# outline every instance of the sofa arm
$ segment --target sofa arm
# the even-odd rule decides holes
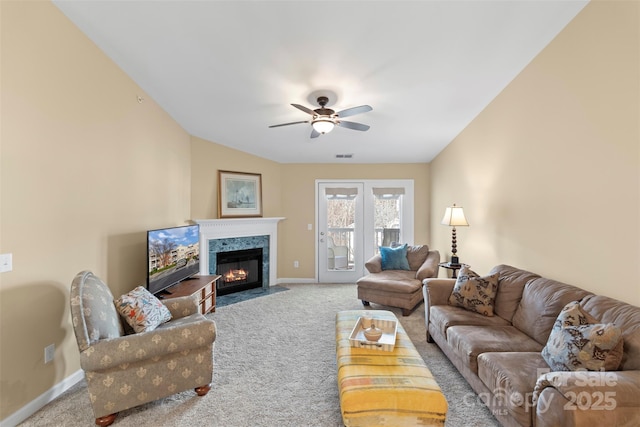
[[[162,300],[162,303],[170,310],[171,314],[174,319],[185,317],[199,312],[199,303],[198,294]]]
[[[608,371],[604,372],[582,371],[573,372],[551,372],[544,374],[538,378],[533,392],[532,401],[535,408],[536,426],[564,425],[568,426],[591,425],[604,425],[633,426],[640,425],[640,371]]]
[[[382,272],[382,260],[381,256],[378,254],[372,257],[365,263],[365,267],[369,273],[378,273]]]
[[[198,314],[191,319],[176,320],[174,326],[169,323],[151,331],[133,334],[115,338],[101,340],[94,343],[88,348],[80,353],[80,363],[83,370],[88,371],[99,371],[125,364],[137,362],[181,351],[185,351],[213,344],[216,338],[216,326],[214,321],[206,318],[202,315]]]
[[[441,278],[428,278],[423,281],[423,291],[425,298],[425,305],[447,305],[457,279]]]
[[[416,274],[416,278],[421,281],[428,278],[433,278],[438,276],[439,269],[440,257],[439,251],[433,250],[429,251],[428,255],[424,262],[418,269]]]
[[[423,280],[423,285],[422,289],[424,300],[426,335],[427,342],[433,342],[430,336],[429,330],[430,316],[430,307],[436,305],[447,305],[450,296],[457,279],[450,279],[428,278]]]

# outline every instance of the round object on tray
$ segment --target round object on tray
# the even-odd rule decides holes
[[[369,341],[376,342],[381,338],[382,334],[382,330],[378,328],[372,323],[370,327],[364,330],[364,334],[365,338]]]

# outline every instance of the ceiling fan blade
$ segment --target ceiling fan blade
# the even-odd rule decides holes
[[[347,121],[340,121],[336,124],[339,126],[348,128],[354,130],[363,131],[367,131],[370,127],[371,126],[359,123]]]
[[[305,123],[309,123],[309,121],[298,121],[296,122],[285,123],[283,124],[273,125],[269,126],[269,128],[273,128],[278,127],[291,125],[296,124]]]
[[[372,110],[372,107],[368,105],[362,105],[356,107],[348,108],[337,113],[336,113],[338,117],[346,117],[358,114],[367,112]]]
[[[316,115],[316,112],[304,106],[297,104],[290,104],[293,106],[298,109],[311,115]]]
[[[318,132],[313,128],[312,127],[312,131],[310,137],[311,138],[316,138],[321,135],[319,132]]]

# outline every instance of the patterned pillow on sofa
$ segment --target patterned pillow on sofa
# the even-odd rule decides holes
[[[461,268],[455,285],[449,299],[449,304],[471,310],[490,317],[494,315],[494,302],[497,291],[499,274],[497,273],[487,276],[481,277],[466,265]]]
[[[581,309],[579,301],[574,301],[566,305],[559,314],[554,325],[546,345],[542,351],[542,356],[552,369],[560,371],[592,370],[590,371],[616,370],[621,362],[623,354],[623,341],[621,335],[621,330],[612,323],[602,324]]]
[[[154,330],[158,326],[163,323],[171,320],[171,314],[168,308],[157,298],[142,286],[138,286],[133,290],[126,294],[119,297],[115,302],[116,308],[118,312],[137,333]]]

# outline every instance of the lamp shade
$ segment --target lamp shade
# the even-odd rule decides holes
[[[456,206],[454,203],[453,206],[446,208],[444,216],[441,222],[442,225],[453,226],[469,226],[464,214],[463,208],[460,206]]]
[[[332,131],[335,125],[334,121],[327,117],[320,117],[311,123],[313,127],[319,134],[324,134]]]

